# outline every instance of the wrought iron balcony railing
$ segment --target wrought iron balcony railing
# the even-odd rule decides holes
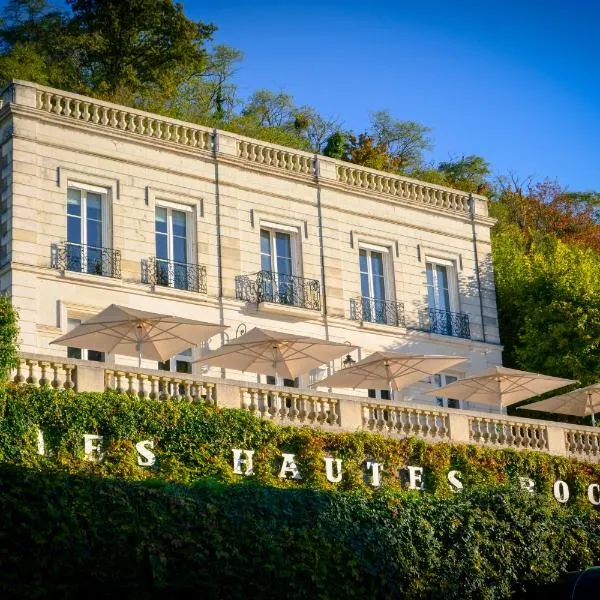
[[[184,263],[151,257],[142,261],[141,272],[141,277],[142,283],[147,283],[156,286],[172,287],[172,288],[206,294],[207,292],[207,282],[206,267],[203,265]]]
[[[268,302],[305,308],[317,311],[321,311],[321,301],[320,284],[318,280],[309,279],[296,276],[267,271],[260,271],[250,275],[240,275],[235,278],[236,299],[257,303]]]
[[[350,299],[350,319],[365,322],[379,323],[396,326],[405,326],[405,321],[404,304],[399,302],[378,299],[370,297],[360,297]]]
[[[69,242],[64,243],[54,243],[51,247],[51,267],[60,270],[86,273],[119,279],[121,276],[121,251],[109,248],[91,246]]]
[[[463,313],[458,313],[436,309],[428,309],[419,312],[419,329],[433,333],[468,339],[470,338],[469,316]]]

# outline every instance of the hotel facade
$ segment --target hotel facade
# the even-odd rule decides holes
[[[286,422],[307,411],[297,407],[321,401],[313,419],[324,425],[341,425],[339,392],[358,398],[351,422],[376,424],[394,420],[387,390],[322,390],[317,399],[306,391],[311,383],[342,367],[342,358],[291,383],[248,373],[203,369],[191,361],[254,326],[356,345],[349,357],[356,361],[377,350],[462,356],[468,359],[457,369],[401,391],[396,399],[415,404],[431,424],[413,429],[444,437],[449,431],[449,416],[478,408],[444,398],[422,396],[423,391],[502,363],[490,245],[491,220],[486,198],[312,154],[21,81],[14,81],[1,92],[0,291],[9,295],[20,316],[20,350],[24,360],[15,380],[91,389],[109,386],[144,394],[169,389],[193,396],[194,385],[210,390],[219,403],[273,413],[273,401]],[[226,333],[161,364],[145,360],[136,372],[137,359],[49,345],[53,340],[112,303],[226,325]],[[466,437],[473,423],[465,421]]]

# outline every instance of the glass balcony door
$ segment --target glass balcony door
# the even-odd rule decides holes
[[[428,303],[430,309],[446,311],[451,311],[449,285],[448,268],[444,265],[428,262],[426,266],[427,278]]]
[[[453,335],[453,324],[451,312],[453,308],[451,300],[452,296],[450,289],[450,278],[449,267],[445,265],[432,262],[426,263],[427,285],[428,302],[430,325],[432,332],[448,335]]]
[[[103,220],[103,197],[100,193],[74,188],[68,188],[67,197],[67,240],[66,249],[67,255],[66,259],[67,269],[73,271],[80,271],[100,275],[106,274],[103,267]]]
[[[364,249],[359,249],[359,262],[361,285],[362,306],[363,320],[371,322],[386,323],[386,286],[385,279],[384,258],[383,253],[372,250]]]
[[[165,207],[157,206],[155,212],[156,263],[156,281],[158,285],[173,287],[180,289],[188,289],[188,246],[189,242],[186,212]]]
[[[273,230],[261,229],[260,235],[261,267],[263,273],[262,286],[262,297],[269,301],[285,304],[294,304],[294,269],[292,237],[289,233]]]

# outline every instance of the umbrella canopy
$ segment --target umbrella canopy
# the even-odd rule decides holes
[[[526,405],[518,407],[520,409],[533,410],[584,417],[591,414],[594,425],[595,416],[600,410],[600,384],[596,384],[577,389],[567,393],[549,398]]]
[[[504,407],[527,398],[575,383],[574,381],[535,373],[522,371],[498,366],[494,366],[480,373],[425,393],[428,395],[443,396],[461,400],[471,400],[478,403]]]
[[[308,337],[255,328],[219,348],[193,362],[219,367],[277,376],[293,379],[356,348],[345,344]]]
[[[420,355],[389,352],[375,352],[366,358],[312,385],[314,386],[341,387],[367,389],[400,389],[424,378],[454,366],[465,361],[465,357],[460,357],[440,355]]]
[[[112,304],[95,316],[89,319],[68,333],[50,343],[79,348],[91,348],[98,351],[138,357],[141,365],[141,357],[159,361],[164,361],[186,349],[196,345],[227,328],[223,326],[179,317],[164,315]]]

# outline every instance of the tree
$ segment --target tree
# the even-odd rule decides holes
[[[277,93],[264,89],[254,92],[242,110],[242,115],[254,119],[259,127],[279,127],[292,128],[297,111],[295,104],[291,95],[281,91]]]
[[[383,110],[372,113],[371,128],[368,135],[373,138],[373,147],[386,147],[388,156],[388,170],[406,171],[407,169],[416,168],[422,164],[424,152],[432,149],[432,144],[428,135],[431,129],[414,121],[405,121],[394,119],[389,112]]]
[[[464,191],[481,194],[487,194],[490,190],[489,184],[487,180],[491,173],[490,165],[486,160],[479,156],[475,155],[468,155],[458,159],[442,162],[438,166],[438,170],[444,175],[448,185]]]
[[[17,58],[24,55],[35,57],[35,64],[44,64],[48,73],[45,83],[70,90],[125,102],[129,104],[154,107],[175,97],[178,86],[190,78],[204,72],[207,61],[205,44],[215,30],[215,26],[189,20],[184,14],[182,6],[170,0],[68,0],[71,13],[51,10],[45,0],[11,0],[4,12],[4,22],[0,34],[1,55],[4,59],[2,75],[5,79],[17,76],[26,68]],[[39,68],[26,74],[40,76]]]
[[[194,122],[202,122],[217,125],[232,119],[238,102],[237,95],[237,87],[233,80],[237,65],[242,59],[243,55],[240,51],[225,45],[215,45],[207,55],[206,64],[204,71],[191,77],[178,86],[176,95],[171,106],[170,113],[178,118]]]
[[[332,158],[343,160],[350,160],[351,137],[350,133],[339,130],[331,134],[327,139],[322,152],[326,156]]]

